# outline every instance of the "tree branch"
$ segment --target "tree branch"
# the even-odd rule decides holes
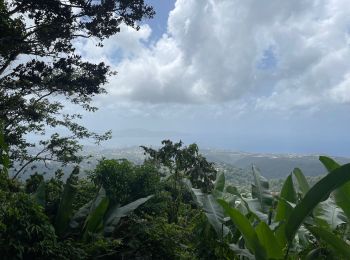
[[[27,161],[16,173],[12,178],[12,180],[16,179],[18,176],[28,165],[37,160],[41,158],[38,157],[48,149],[45,146],[41,151],[37,153],[34,157]]]
[[[19,53],[20,52],[15,52],[10,55],[10,56],[2,66],[0,69],[0,76],[10,64],[11,62],[15,60],[15,59]]]

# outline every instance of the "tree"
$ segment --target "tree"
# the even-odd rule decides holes
[[[119,32],[122,23],[139,30],[138,22],[145,18],[152,18],[154,14],[153,8],[145,4],[143,0],[4,0],[0,0],[0,119],[3,123],[3,130],[6,142],[9,146],[10,158],[18,164],[16,176],[32,163],[37,161],[78,162],[82,159],[76,154],[81,148],[77,140],[84,138],[92,138],[98,142],[110,138],[110,131],[103,134],[95,134],[76,122],[82,118],[80,114],[63,113],[64,104],[70,103],[81,106],[88,111],[96,111],[96,107],[91,106],[92,97],[105,92],[103,85],[107,82],[108,76],[113,73],[108,66],[103,63],[96,64],[85,61],[81,56],[77,55],[74,45],[74,40],[86,38],[97,38],[98,46],[103,47],[103,40]],[[37,143],[26,140],[26,134],[46,135],[47,128],[64,128],[71,134],[65,135],[54,133],[51,137]],[[36,154],[32,154],[27,150],[36,146],[40,147]]]
[[[114,159],[104,159],[99,162],[94,170],[88,176],[97,187],[103,187],[106,191],[106,193],[110,200],[114,203],[126,204],[139,198],[148,196],[156,192],[160,183],[160,176],[158,170],[153,164],[145,162],[143,165],[136,165],[125,159],[116,160]]]
[[[196,144],[192,144],[187,147],[182,147],[183,143],[181,142],[174,143],[169,140],[162,140],[163,147],[157,150],[143,146],[141,146],[144,150],[145,155],[149,157],[146,161],[153,163],[160,168],[166,169],[171,185],[173,201],[170,205],[169,223],[177,223],[179,209],[183,195],[184,178],[188,178],[190,180],[194,187],[200,189],[205,192],[210,192],[213,188],[217,173],[213,163],[208,162],[205,157],[200,154]]]

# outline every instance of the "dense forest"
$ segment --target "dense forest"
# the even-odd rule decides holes
[[[126,159],[103,159],[89,172],[87,178],[79,178],[79,166],[75,168],[66,181],[62,180],[63,172],[58,170],[53,177],[46,179],[39,173],[33,174],[24,183],[9,177],[7,171],[10,164],[7,146],[1,134],[1,222],[0,248],[4,259],[45,259],[49,258],[60,259],[227,259],[327,259],[331,258],[346,259],[350,256],[348,241],[349,195],[349,164],[341,166],[328,157],[320,157],[320,161],[331,172],[311,187],[300,169],[296,168],[286,179],[280,192],[274,192],[269,189],[269,183],[254,166],[252,172],[253,182],[250,190],[240,191],[238,187],[226,181],[224,173],[217,172],[213,165],[198,153],[198,147],[194,144],[187,147],[170,141],[163,141],[163,146],[159,150],[143,147],[147,158],[141,165],[136,165]]]
[[[270,182],[262,176],[258,168],[252,165],[250,178],[244,175],[228,176],[225,169],[209,161],[200,153],[197,145],[164,140],[158,149],[141,145],[145,158],[140,164],[118,158],[103,158],[82,173],[79,166],[87,157],[78,151],[82,151],[81,139],[94,140],[97,144],[111,138],[111,132],[95,133],[80,124],[81,114],[67,113],[65,107],[72,106],[91,112],[98,110],[92,104],[93,97],[107,92],[104,88],[109,76],[116,73],[106,63],[90,63],[77,53],[75,42],[80,39],[94,39],[97,46],[103,48],[103,40],[119,33],[122,25],[139,30],[139,23],[154,16],[154,9],[142,0],[107,0],[101,1],[79,0],[0,0],[0,259],[258,259],[350,259],[350,164],[343,165],[328,157],[320,156],[319,160],[327,172],[325,176],[310,179],[304,175],[302,169],[296,168],[282,181]],[[38,164],[45,165],[52,162],[60,165],[53,175],[45,176]],[[64,171],[68,165],[72,170],[67,176]],[[29,168],[33,173],[23,178]]]

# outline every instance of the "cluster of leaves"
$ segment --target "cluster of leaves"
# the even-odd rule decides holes
[[[208,160],[199,153],[197,144],[192,144],[187,147],[183,147],[182,141],[175,143],[169,140],[162,141],[163,146],[158,150],[142,146],[148,158],[146,161],[155,165],[162,171],[164,178],[169,179],[165,186],[172,196],[172,201],[169,203],[168,214],[169,223],[173,222],[177,224],[178,220],[180,206],[186,195],[186,190],[183,181],[185,177],[198,188],[203,190],[205,192],[210,192],[213,188],[213,183],[216,177],[217,172],[213,164],[207,161]]]
[[[320,259],[324,258],[331,259],[349,259],[350,247],[348,243],[349,236],[348,229],[349,222],[350,174],[350,164],[341,166],[330,158],[321,156],[320,160],[329,172],[326,176],[311,187],[300,169],[296,168],[285,181],[280,193],[270,192],[267,180],[261,176],[258,170],[253,166],[253,174],[254,180],[250,198],[243,197],[235,187],[225,185],[225,178],[223,174],[218,176],[215,188],[211,194],[204,193],[198,189],[190,187],[197,202],[203,209],[209,222],[216,231],[215,237],[220,240],[229,247],[236,257],[243,257],[249,259]],[[295,186],[293,179],[297,182]]]
[[[115,74],[107,65],[102,62],[96,64],[83,59],[76,50],[74,43],[78,40],[94,39],[98,46],[103,47],[103,40],[117,34],[123,24],[138,29],[140,20],[154,17],[154,10],[142,0],[105,0],[101,1],[81,0],[0,0],[0,120],[3,124],[3,134],[9,148],[9,155],[12,159],[13,167],[16,171],[15,178],[30,165],[38,161],[53,161],[65,164],[69,162],[78,163],[82,158],[77,152],[82,148],[78,141],[83,138],[91,138],[97,142],[110,138],[110,132],[99,134],[95,133],[78,123],[82,116],[76,113],[66,113],[63,109],[66,104],[77,105],[88,111],[94,111],[98,108],[91,106],[91,101],[94,96],[105,93],[104,85],[110,75]],[[65,129],[65,134],[53,133],[49,138],[46,134],[47,127]],[[40,142],[29,141],[26,137],[28,133],[41,136]],[[34,146],[36,152],[30,151]]]
[[[197,221],[202,216],[202,212],[195,204],[182,180],[174,178],[173,165],[158,164],[150,158],[141,165],[136,165],[126,160],[101,160],[94,170],[90,171],[87,179],[78,179],[80,169],[76,166],[65,182],[63,172],[57,171],[53,177],[46,180],[42,174],[35,173],[23,183],[18,183],[18,188],[16,192],[9,190],[8,186],[1,188],[0,227],[0,242],[7,258],[42,258],[69,259],[74,258],[81,259],[92,258],[163,259],[197,259],[198,255],[195,245],[195,237],[193,232],[197,227]],[[173,216],[174,198],[177,206],[176,221]],[[188,156],[188,160],[196,160]],[[6,175],[3,179],[10,179]]]
[[[148,157],[142,165],[136,165],[126,160],[101,160],[95,169],[90,172],[87,179],[78,179],[79,167],[75,168],[65,182],[63,172],[58,171],[51,179],[45,179],[41,174],[34,174],[24,183],[17,183],[17,191],[12,188],[16,186],[8,180],[0,189],[0,249],[5,258],[78,259],[95,258],[108,259],[112,258],[131,259],[313,259],[350,259],[349,233],[350,203],[350,163],[342,166],[327,157],[319,157],[329,173],[311,187],[300,169],[296,168],[286,179],[280,192],[272,192],[268,181],[262,176],[256,167],[252,167],[252,183],[250,195],[240,193],[238,188],[227,183],[224,173],[217,174],[205,166],[212,165],[206,162],[201,170],[203,175],[217,175],[210,185],[204,185],[206,178],[202,177],[200,184],[192,185],[191,180],[198,180],[197,171],[191,170],[206,159],[198,155],[194,146],[182,147],[182,144],[165,141],[159,151],[144,147]],[[6,174],[7,146],[2,144],[1,175],[4,180],[9,179]]]
[[[90,173],[89,177],[95,185],[103,187],[111,200],[116,203],[125,204],[130,202],[138,198],[143,197],[156,192],[160,182],[160,175],[157,169],[154,165],[147,162],[141,165],[135,165],[129,161],[124,159],[118,160],[113,159],[109,160],[104,160],[100,161],[95,170]]]

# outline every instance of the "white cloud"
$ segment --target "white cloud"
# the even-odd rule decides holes
[[[350,103],[350,73],[348,74],[346,74],[344,79],[340,84],[329,90],[329,96],[334,100],[341,103]]]
[[[138,33],[125,27],[121,34],[106,41],[104,48],[97,49],[92,42],[80,43],[79,49],[86,58],[96,61],[101,59],[114,67],[119,74],[111,79],[108,88],[110,101],[120,100],[153,103],[215,103],[246,101],[257,109],[276,109],[287,110],[293,108],[314,108],[323,103],[350,103],[350,42],[349,38],[350,26],[350,4],[348,0],[303,0],[287,1],[273,0],[269,1],[247,0],[178,0],[174,9],[169,16],[167,33],[156,42],[148,42],[152,30],[145,24]]]

